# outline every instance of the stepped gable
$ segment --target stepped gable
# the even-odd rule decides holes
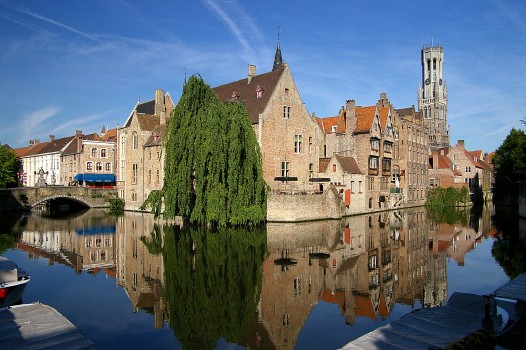
[[[285,67],[276,70],[247,78],[213,88],[213,89],[219,97],[221,101],[238,101],[244,104],[253,125],[259,123],[259,115],[263,113],[278,82],[283,74]],[[258,97],[257,93],[258,87],[262,90],[261,97]]]

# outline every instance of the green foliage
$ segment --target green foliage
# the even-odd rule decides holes
[[[427,196],[426,205],[427,209],[434,207],[452,207],[457,206],[464,205],[468,204],[470,200],[469,195],[469,190],[464,185],[460,190],[450,187],[446,189],[441,187],[434,188],[429,191]]]
[[[262,162],[259,147],[246,110],[241,103],[222,103],[216,94],[200,77],[192,76],[184,87],[182,96],[171,117],[165,140],[165,176],[163,190],[165,209],[164,217],[171,218],[179,214],[194,224],[205,224],[211,226],[253,226],[264,222],[266,215],[266,189],[262,171]]]
[[[145,201],[141,206],[140,209],[143,210],[150,208],[152,213],[157,217],[160,216],[161,212],[163,197],[163,192],[158,190],[152,190]]]
[[[232,342],[240,342],[247,332],[252,319],[255,315],[262,287],[262,265],[266,251],[266,236],[263,230],[252,230],[236,228],[221,229],[210,234],[209,230],[202,228],[181,231],[178,226],[164,226],[164,236],[163,257],[165,269],[165,282],[162,296],[166,302],[168,315],[176,336],[185,349],[215,349],[220,338],[225,338]]]
[[[19,158],[11,149],[4,145],[0,145],[0,188],[5,188],[16,187],[18,184],[17,173],[20,169],[20,165]]]
[[[113,215],[121,215],[124,213],[125,201],[119,198],[113,198],[109,200],[110,204],[110,213]]]
[[[13,248],[15,245],[15,240],[13,236],[8,234],[0,234],[0,253],[2,253],[8,249]]]
[[[503,193],[509,190],[513,193],[517,194],[516,183],[518,176],[518,171],[526,171],[526,133],[522,130],[513,128],[500,147],[496,151],[492,160],[495,172],[495,179],[494,192],[498,197],[498,194]]]
[[[498,235],[492,246],[492,255],[510,279],[514,278],[526,271],[526,240],[520,236],[519,219],[518,214],[515,209],[504,206],[496,206],[495,210],[495,214],[492,218],[495,226],[498,232]]]

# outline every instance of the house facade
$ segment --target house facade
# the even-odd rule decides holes
[[[166,126],[167,119],[171,114],[174,108],[174,104],[169,93],[165,94],[163,90],[158,89],[155,93],[155,99],[143,103],[139,102],[135,105],[123,126],[117,130],[118,149],[117,154],[117,186],[120,198],[125,200],[125,210],[138,210],[152,190],[161,188],[163,184],[163,176],[164,158],[161,139],[162,134],[159,130]]]

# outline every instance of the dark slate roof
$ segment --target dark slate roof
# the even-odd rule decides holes
[[[151,134],[144,145],[144,147],[157,146],[161,145],[162,143],[162,139],[166,128],[166,124],[162,124],[162,125],[155,126]]]
[[[65,148],[65,146],[75,137],[73,136],[70,136],[62,138],[53,140],[54,141],[49,141],[45,147],[44,148],[40,150],[39,154],[55,153],[60,151]]]
[[[221,101],[238,101],[244,104],[247,110],[249,116],[253,124],[257,124],[259,121],[259,114],[263,113],[278,82],[285,69],[284,67],[274,71],[253,76],[249,83],[247,78],[223,85],[213,88],[219,97]],[[256,92],[258,85],[263,91],[261,97],[257,99]],[[237,98],[233,98],[234,92]]]
[[[136,108],[137,113],[153,115],[155,114],[155,100],[152,100],[150,101],[138,104]]]
[[[400,117],[407,116],[412,116],[414,111],[413,107],[409,107],[407,108],[395,109],[397,113]]]
[[[43,143],[38,143],[31,147],[23,156],[25,157],[29,156],[33,156],[40,153],[41,150],[47,146],[48,142],[41,142]]]

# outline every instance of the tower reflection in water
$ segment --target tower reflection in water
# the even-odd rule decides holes
[[[319,302],[337,305],[347,325],[359,324],[361,318],[380,321],[389,317],[396,303],[417,307],[443,305],[448,299],[447,270],[448,255],[462,266],[465,252],[475,248],[482,236],[490,231],[489,213],[474,219],[464,212],[462,223],[440,224],[430,219],[423,207],[411,210],[386,212],[350,217],[340,221],[324,221],[288,224],[282,223],[268,223],[265,230],[226,230],[212,234],[201,230],[181,230],[177,227],[157,225],[151,214],[128,213],[116,219],[98,211],[89,211],[76,218],[58,221],[31,215],[25,224],[19,248],[47,257],[51,263],[57,262],[71,266],[75,271],[96,274],[103,271],[125,289],[134,311],[142,310],[154,315],[153,327],[160,328],[168,324],[184,348],[214,348],[219,338],[248,347],[293,349],[309,315]]]

